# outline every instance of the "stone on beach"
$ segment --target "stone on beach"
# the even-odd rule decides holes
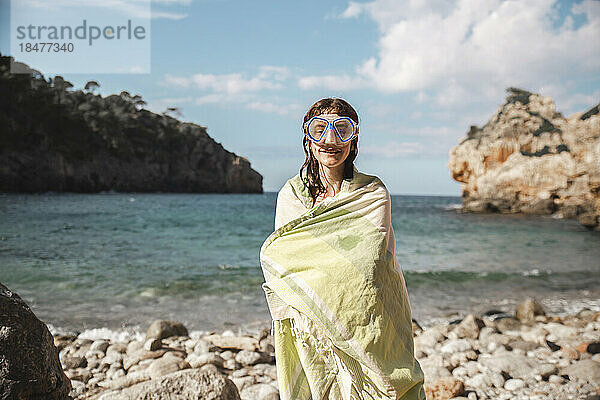
[[[600,322],[596,313],[583,313],[579,316],[537,316],[526,324],[503,313],[479,317],[474,315],[423,329],[414,338],[416,356],[425,375],[425,389],[430,400],[440,398],[497,399],[501,400],[524,399],[550,400],[566,398],[585,398],[600,389],[595,381],[594,366],[600,365],[600,355],[589,352],[590,345],[600,340]],[[228,331],[203,337],[174,336],[163,339],[161,350],[151,351],[144,349],[144,343],[131,339],[128,343],[110,342],[105,355],[99,349],[91,350],[95,342],[75,337],[56,337],[63,348],[60,355],[71,357],[86,356],[87,366],[65,370],[67,375],[76,382],[71,394],[79,400],[89,400],[91,396],[112,393],[119,393],[129,387],[147,384],[177,372],[192,371],[226,375],[239,392],[242,399],[279,400],[273,340],[266,328],[250,335]],[[511,320],[504,333],[499,332],[497,323],[503,319]],[[556,349],[549,349],[549,338],[557,341]],[[159,370],[151,375],[153,368]]]
[[[59,359],[59,354],[54,342],[52,335],[45,324],[39,320],[19,295],[0,283],[0,399],[36,399],[59,400],[68,399],[72,386],[70,381],[63,371]],[[74,364],[80,365],[84,362],[80,360]]]
[[[273,395],[279,394],[276,387],[272,385],[263,383],[252,385],[247,387],[240,392],[240,396],[241,400],[261,400],[274,399]]]
[[[178,357],[171,355],[173,353],[167,353],[161,357],[156,359],[148,366],[146,370],[149,376],[153,377],[159,377],[177,371],[188,368],[191,368],[188,362]]]
[[[520,328],[521,324],[518,319],[513,318],[510,317],[506,318],[502,318],[494,321],[495,325],[499,332],[504,333],[508,331],[518,331]]]
[[[447,377],[445,378],[441,378],[437,380],[432,384],[428,384],[424,387],[426,395],[428,400],[445,400],[449,399],[454,398],[463,394],[464,392],[464,386],[463,382],[459,380],[452,377]]]
[[[457,325],[451,333],[455,334],[457,338],[465,338],[476,339],[479,337],[480,329],[485,326],[484,322],[479,318],[473,315],[474,314],[469,314]]]
[[[592,383],[600,384],[600,363],[589,359],[579,361],[565,368],[560,371],[560,375],[567,375],[571,381],[575,379]]]
[[[534,299],[528,298],[517,306],[516,314],[516,318],[523,323],[531,322],[535,320],[535,316],[540,315],[545,315],[545,313],[542,305]]]
[[[136,384],[125,389],[106,392],[92,399],[93,400],[191,400],[205,399],[216,400],[239,400],[240,398],[237,388],[233,382],[221,374],[209,372],[204,372],[197,369],[189,369],[172,373],[159,378]]]
[[[146,339],[154,338],[159,339],[164,339],[173,336],[188,336],[188,330],[182,323],[174,321],[166,320],[155,320],[148,328],[146,334]]]
[[[207,364],[212,364],[218,367],[223,367],[224,359],[218,355],[214,353],[202,353],[204,354],[191,353],[186,359],[192,368],[198,368],[203,366]]]
[[[513,391],[517,390],[526,386],[523,380],[519,379],[510,379],[505,382],[504,388],[507,390],[512,391]]]
[[[448,339],[442,346],[440,350],[443,353],[454,353],[467,351],[472,349],[471,343],[466,339]]]
[[[154,338],[149,338],[144,344],[144,349],[148,351],[154,351],[160,349],[162,346],[162,342],[160,339]]]
[[[247,366],[256,364],[262,361],[266,361],[266,355],[257,352],[245,350],[242,350],[236,354],[235,360],[243,366]]]
[[[91,344],[90,349],[90,350],[94,351],[98,351],[103,353],[107,353],[106,352],[110,344],[108,341],[104,340],[96,340]]]
[[[232,349],[254,351],[259,349],[260,345],[257,339],[252,337],[244,336],[235,336],[212,334],[214,335],[205,336],[204,339],[216,346],[220,348],[227,349]]]
[[[526,379],[531,377],[534,375],[535,368],[539,365],[537,360],[523,355],[508,353],[506,354],[484,357],[480,357],[478,361],[479,363],[493,371],[501,373],[505,373],[514,378]]]

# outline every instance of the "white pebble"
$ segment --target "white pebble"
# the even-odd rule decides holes
[[[504,385],[504,389],[511,391],[514,391],[522,388],[526,386],[523,380],[519,379],[510,379],[506,381]]]

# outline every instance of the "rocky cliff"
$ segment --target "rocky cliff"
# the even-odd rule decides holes
[[[88,90],[72,90],[72,85],[60,77],[46,80],[40,73],[21,64],[28,74],[10,74],[11,57],[0,57],[0,192],[43,192],[47,191],[92,192],[111,190],[122,192],[171,192],[262,193],[262,176],[252,169],[248,160],[226,150],[208,135],[205,127],[180,121],[166,114],[157,114],[142,108],[145,103],[140,96],[132,96],[126,92],[105,97],[92,93],[97,83],[87,84]]]
[[[550,214],[566,218],[576,218],[587,227],[600,229],[600,104],[585,112],[577,113],[567,118],[555,110],[555,104],[551,98],[509,87],[506,101],[483,127],[472,126],[459,145],[451,149],[448,166],[454,180],[461,182],[463,210],[509,213]]]

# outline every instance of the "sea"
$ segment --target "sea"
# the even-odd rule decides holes
[[[273,230],[276,193],[250,194],[151,194],[106,192],[98,194],[53,193],[35,194],[0,194],[0,282],[19,294],[54,333],[99,331],[139,334],[156,318],[182,321],[191,330],[206,332],[269,324],[270,317],[261,285],[264,280],[259,262],[259,248]],[[513,312],[516,305],[528,297],[538,299],[549,313],[564,314],[573,313],[585,308],[600,311],[600,232],[588,230],[576,221],[547,216],[461,213],[461,197],[392,195],[392,220],[396,241],[396,256],[403,270],[408,289],[413,317],[424,327],[469,313],[482,313],[491,309]]]

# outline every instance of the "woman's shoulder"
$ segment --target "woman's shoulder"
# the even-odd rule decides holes
[[[307,186],[306,186],[299,173],[298,173],[287,180],[280,190],[280,192],[286,192],[291,193],[295,195],[299,198],[306,197],[310,197],[310,194]]]
[[[355,167],[354,171],[354,175],[352,180],[351,185],[353,189],[359,188],[367,186],[377,188],[389,194],[388,190],[382,179],[376,175],[367,173],[360,171]]]
[[[299,174],[296,175],[288,179],[284,184],[279,191],[277,196],[278,202],[280,201],[288,203],[289,201],[295,202],[299,201],[303,206],[308,207],[310,202],[312,199],[309,192],[308,188],[306,187]]]

